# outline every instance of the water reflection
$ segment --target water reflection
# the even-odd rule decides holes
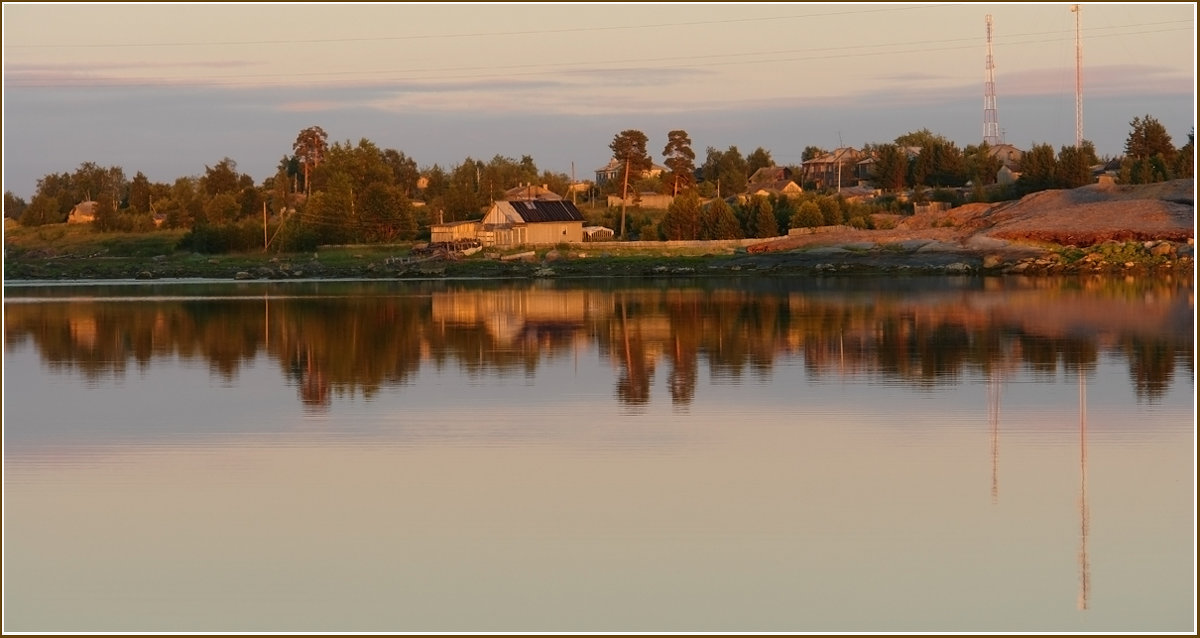
[[[866,631],[1003,630],[1176,630],[1194,618],[1194,515],[1192,425],[1186,376],[1192,369],[1194,311],[1191,281],[960,279],[594,283],[351,283],[9,288],[5,306],[6,374],[6,501],[7,582],[20,584],[5,601],[13,627],[22,630],[562,630]],[[986,597],[963,582],[987,582]]]
[[[920,387],[959,382],[967,373],[997,380],[1019,368],[1049,377],[1063,370],[1086,376],[1104,351],[1125,359],[1137,398],[1153,402],[1166,392],[1181,362],[1192,376],[1194,295],[1190,278],[1155,281],[1010,279],[850,280],[793,280],[607,285],[554,282],[492,284],[441,282],[411,284],[358,282],[257,286],[84,288],[56,287],[6,289],[5,340],[9,347],[30,340],[52,370],[82,373],[91,383],[122,378],[131,366],[144,370],[156,358],[202,359],[220,379],[232,383],[242,365],[264,353],[277,362],[305,405],[325,410],[338,395],[376,396],[382,388],[404,386],[425,366],[456,365],[470,375],[493,371],[533,375],[543,362],[593,349],[614,366],[613,395],[624,406],[643,406],[654,400],[655,375],[665,367],[668,399],[678,407],[692,403],[703,369],[715,379],[739,380],[748,373],[767,378],[780,360],[801,360],[810,379],[853,376]],[[993,456],[998,455],[998,430],[993,430]]]
[[[1087,490],[1087,446],[1086,375],[1079,373],[1079,402],[1080,420],[1079,424],[1080,440],[1080,495],[1079,499],[1080,517],[1080,547],[1079,554],[1080,576],[1080,590],[1078,600],[1078,607],[1082,610],[1088,609],[1088,599],[1090,587],[1090,571],[1088,559],[1087,544],[1090,520],[1088,509]]]

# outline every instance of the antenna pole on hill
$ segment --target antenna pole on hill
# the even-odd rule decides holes
[[[996,107],[996,94],[994,76],[994,68],[992,46],[992,14],[987,14],[986,19],[986,34],[985,89],[984,118],[983,141],[990,146],[994,147],[1001,143]]]
[[[1081,6],[1077,4],[1072,6],[1071,11],[1075,13],[1076,33],[1076,75],[1075,98],[1075,147],[1080,149],[1083,139],[1083,114],[1082,79],[1082,48],[1080,32]]]

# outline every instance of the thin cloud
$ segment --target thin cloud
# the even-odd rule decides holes
[[[1147,94],[1158,94],[1165,95],[1194,92],[1195,78],[1168,67],[1148,65],[1109,65],[1085,68],[1082,75],[1084,93],[1112,95]],[[1017,72],[1002,78],[997,78],[998,92],[1014,95],[1052,95],[1067,92],[1073,94],[1075,89],[1075,68],[1058,68]]]
[[[214,68],[222,69],[229,68],[241,68],[259,65],[259,63],[246,60],[224,60],[216,61],[155,62],[151,61],[107,62],[88,62],[67,64],[57,63],[17,63],[8,65],[5,73],[40,72],[58,72],[72,70],[84,70],[92,72],[102,73],[110,70],[143,69],[180,69],[199,68],[203,69]]]
[[[219,61],[159,62],[118,62],[67,64],[46,63],[42,64],[21,63],[5,65],[5,85],[11,88],[33,87],[56,88],[152,86],[166,86],[175,87],[196,86],[202,83],[180,77],[178,71],[193,69],[219,69],[223,70],[247,68],[257,64],[243,59]],[[163,71],[173,71],[164,76]]]
[[[943,82],[951,78],[950,76],[925,72],[902,72],[900,73],[889,73],[885,75],[876,76],[876,81],[881,83],[900,84],[925,83],[928,82]]]
[[[412,111],[478,113],[482,111],[511,114],[595,115],[637,113],[673,113],[709,107],[690,100],[680,100],[673,95],[645,97],[636,91],[636,87],[655,86],[667,88],[673,83],[684,83],[709,74],[702,72],[656,69],[590,69],[581,72],[534,79],[518,77],[476,81],[376,82],[350,86],[313,88],[307,90],[304,99],[283,102],[278,109],[291,112],[316,112],[342,108],[363,108],[399,112]],[[313,90],[330,96],[313,98]]]

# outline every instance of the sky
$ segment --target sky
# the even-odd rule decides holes
[[[799,164],[804,149],[887,143],[908,132],[929,129],[964,147],[983,140],[988,18],[991,14],[996,113],[1004,141],[1023,148],[1046,142],[1056,149],[1075,143],[1077,51],[1081,52],[1083,133],[1102,156],[1120,156],[1133,118],[1148,115],[1163,123],[1177,147],[1184,144],[1195,123],[1195,3],[1082,4],[1075,14],[1071,4],[544,3],[502,4],[71,4],[3,3],[3,187],[29,202],[45,174],[72,172],[83,162],[122,167],[128,178],[140,171],[155,182],[198,175],[228,157],[258,182],[272,175],[302,129],[319,125],[334,144],[364,140],[405,153],[423,167],[450,168],[470,159],[531,156],[539,168],[585,180],[609,160],[614,135],[637,128],[649,137],[648,151],[659,163],[669,130],[687,130],[701,164],[708,148],[769,151],[778,164]]]

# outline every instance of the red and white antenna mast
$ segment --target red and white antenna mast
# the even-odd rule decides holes
[[[996,146],[1002,142],[997,118],[993,55],[992,50],[992,17],[989,13],[986,17],[987,48],[986,53],[983,141],[990,146]]]

